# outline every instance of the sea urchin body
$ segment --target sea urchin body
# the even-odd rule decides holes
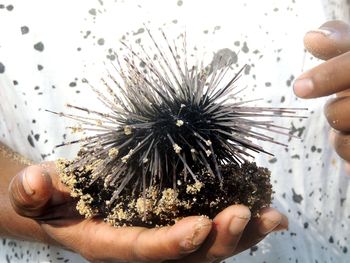
[[[228,66],[221,68],[213,66],[210,70],[199,66],[188,67],[186,59],[186,43],[180,48],[170,45],[164,33],[161,33],[168,47],[163,51],[149,33],[157,54],[152,59],[141,46],[142,56],[130,49],[130,54],[117,64],[118,79],[110,74],[109,81],[104,81],[107,94],[92,87],[101,102],[108,108],[110,112],[100,112],[73,105],[67,106],[86,112],[86,116],[78,116],[60,113],[78,121],[83,131],[93,131],[97,134],[75,141],[81,143],[81,148],[75,160],[60,162],[63,180],[71,189],[73,195],[79,197],[78,210],[86,216],[100,215],[113,225],[161,225],[172,224],[179,218],[193,214],[204,214],[211,217],[230,204],[243,203],[256,212],[262,207],[270,205],[272,191],[269,179],[269,171],[247,161],[252,152],[267,152],[253,140],[277,143],[267,132],[285,133],[285,129],[263,118],[294,115],[294,109],[254,107],[249,106],[249,101],[240,101],[229,99],[238,94],[236,83],[241,71],[227,79],[231,72]],[[141,68],[138,64],[143,64],[146,68]],[[182,60],[180,54],[185,56]]]

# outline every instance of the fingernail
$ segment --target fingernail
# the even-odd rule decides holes
[[[27,174],[27,169],[26,169],[22,172],[21,177],[22,184],[26,194],[30,196],[34,194],[35,192],[31,187],[28,181]]]
[[[248,215],[246,216],[234,216],[231,220],[231,221],[229,225],[229,229],[228,229],[231,235],[236,235],[241,234],[245,227],[248,223],[250,219],[250,216]]]
[[[321,28],[314,30],[308,32],[311,33],[319,33],[325,36],[326,37],[328,37],[333,34],[333,31],[329,30],[328,28],[320,27]]]
[[[338,41],[339,40],[343,37],[341,31],[337,30],[333,28],[325,27],[320,27],[319,29],[313,30],[308,33],[316,33],[321,34],[325,37],[334,41]]]
[[[266,219],[265,218],[261,224],[260,224],[259,228],[259,232],[264,235],[266,235],[272,232],[281,222],[282,221],[273,221]]]
[[[303,79],[298,79],[295,81],[293,86],[294,92],[298,97],[303,97],[301,98],[307,97],[311,95],[314,89],[314,85],[312,79],[308,78],[301,78]]]
[[[190,252],[195,250],[203,243],[207,236],[209,232],[212,225],[211,222],[209,222],[207,218],[200,218],[193,228],[193,232],[190,235],[180,242],[180,247],[182,247],[185,252]]]

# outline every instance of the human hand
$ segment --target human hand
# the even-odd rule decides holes
[[[333,145],[338,155],[346,161],[345,167],[350,175],[350,26],[342,21],[329,21],[324,24],[317,30],[311,31],[306,34],[304,40],[305,48],[316,57],[327,61],[315,67],[299,76],[294,83],[294,91],[297,96],[303,98],[316,98],[336,94],[336,97],[329,99],[324,109],[325,115],[332,129],[330,136]]]
[[[46,163],[39,165],[29,166],[13,178],[9,188],[9,192],[12,205],[17,213],[36,222],[37,230],[31,231],[32,239],[60,246],[78,253],[92,262],[162,262],[166,261],[177,262],[218,262],[225,258],[232,256],[256,244],[271,232],[287,228],[288,222],[286,217],[273,208],[262,209],[260,218],[250,219],[250,212],[247,207],[240,205],[234,205],[227,208],[217,215],[212,221],[205,217],[197,216],[191,216],[181,220],[173,226],[157,228],[129,227],[113,227],[99,219],[85,219],[78,214],[75,208],[76,202],[70,197],[68,189],[60,182],[54,163]]]

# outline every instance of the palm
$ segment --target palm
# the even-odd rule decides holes
[[[12,191],[12,203],[18,213],[38,221],[46,236],[43,239],[49,242],[77,252],[93,262],[161,262],[169,260],[178,260],[182,262],[213,262],[236,254],[250,247],[258,242],[274,229],[286,228],[288,223],[286,218],[276,210],[269,208],[262,210],[260,219],[250,219],[250,210],[242,205],[235,205],[227,208],[217,215],[213,220],[200,216],[186,217],[172,226],[157,228],[131,227],[113,227],[97,218],[91,219],[84,219],[75,211],[75,204],[65,186],[61,184],[54,167],[53,163],[47,163],[40,166],[32,166],[26,169],[26,180],[19,180],[15,177],[11,185]],[[29,183],[36,193],[28,198],[23,199],[23,193],[16,195],[16,191],[24,191],[23,182]]]

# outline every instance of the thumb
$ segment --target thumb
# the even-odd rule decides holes
[[[44,163],[44,164],[28,166],[14,177],[11,182],[9,188],[9,196],[14,210],[20,215],[26,217],[34,218],[38,219],[42,217],[47,217],[52,207],[62,204],[70,200],[69,192],[65,189],[60,184],[57,174],[54,170],[53,163]]]

